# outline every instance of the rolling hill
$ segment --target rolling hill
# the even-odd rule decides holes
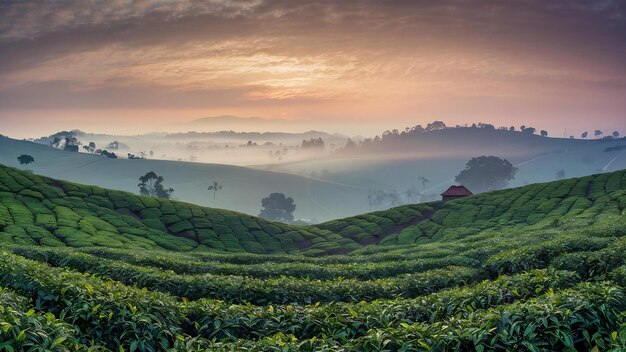
[[[111,159],[91,154],[67,152],[31,142],[0,137],[0,163],[10,166],[20,166],[16,158],[22,154],[32,155],[36,161],[27,167],[35,173],[60,179],[130,192],[138,192],[138,178],[151,170],[165,178],[165,185],[174,188],[174,198],[196,204],[234,210],[256,216],[261,209],[261,199],[273,192],[281,192],[293,198],[296,204],[295,217],[299,219],[322,221],[369,211],[366,188],[348,186],[294,175],[229,165],[196,163],[160,160],[141,160]],[[206,188],[214,181],[218,181],[224,187],[214,202]],[[335,201],[339,196],[343,202]]]
[[[413,188],[419,192],[424,192],[419,176],[425,176],[429,181],[424,195],[402,201],[412,203],[439,199],[438,194],[450,185],[469,158],[480,155],[497,155],[507,158],[518,167],[519,172],[511,183],[512,187],[554,180],[561,169],[566,177],[578,177],[626,168],[626,150],[623,139],[607,140],[578,140],[550,138],[516,132],[468,128],[454,128],[425,133],[420,136],[374,148],[366,148],[358,153],[301,162],[245,167],[217,164],[205,164],[158,160],[114,160],[87,154],[63,152],[42,145],[0,137],[0,163],[11,166],[18,166],[16,158],[22,153],[34,155],[36,162],[29,167],[36,173],[60,179],[137,193],[137,178],[151,170],[166,178],[166,185],[175,189],[174,197],[180,200],[202,205],[223,208],[254,215],[259,213],[261,199],[272,192],[282,192],[295,199],[296,206],[295,217],[313,222],[321,222],[394,206],[399,204],[368,204],[368,194],[370,190],[396,191],[404,198],[403,192]],[[225,186],[216,201],[212,200],[206,188],[214,179]]]
[[[101,246],[120,248],[129,246],[144,249],[167,249],[181,251],[197,251],[210,250],[259,253],[302,253],[312,255],[346,253],[368,245],[405,245],[463,239],[473,236],[503,232],[526,234],[548,229],[555,230],[583,227],[622,215],[625,206],[626,172],[622,171],[486,193],[454,201],[409,205],[308,226],[297,226],[267,221],[243,214],[221,209],[207,208],[172,200],[139,196],[129,193],[55,180],[0,165],[0,186],[1,241],[7,244],[80,247]]]
[[[159,351],[163,350],[262,351],[415,351],[494,350],[547,351],[554,350],[622,350],[626,344],[626,170],[482,194],[453,201],[405,206],[309,226],[294,226],[272,223],[242,214],[55,180],[1,165],[0,176],[0,347],[11,350],[45,349],[63,351]],[[351,252],[347,255],[321,255]]]
[[[280,223],[273,223],[232,211],[204,208],[190,204],[163,199],[137,196],[129,193],[104,189],[93,186],[86,186],[55,180],[0,166],[0,243],[8,244],[81,247],[100,246],[141,250],[154,249],[166,249],[184,251],[213,249],[239,252],[268,253],[302,251],[309,249],[316,253],[323,253],[344,248],[360,247],[353,241],[314,227],[296,227]]]
[[[626,168],[626,139],[583,140],[545,137],[518,132],[477,128],[449,128],[413,135],[401,136],[320,159],[254,166],[256,168],[303,175],[316,175],[319,179],[373,189],[402,192],[413,187],[422,192],[424,187],[419,180],[420,175],[431,181],[426,185],[426,196],[422,200],[430,200],[449,187],[469,159],[483,155],[493,155],[507,159],[520,170],[509,185],[515,187],[557,179],[557,172],[562,171],[566,178],[577,177]]]

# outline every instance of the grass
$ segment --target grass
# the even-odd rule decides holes
[[[0,349],[83,350],[120,351],[203,350],[226,351],[419,351],[494,350],[546,351],[557,350],[623,350],[626,346],[626,172],[622,171],[489,193],[445,203],[411,205],[310,226],[295,226],[270,222],[241,214],[58,181],[0,166],[0,225],[3,248],[0,252]]]

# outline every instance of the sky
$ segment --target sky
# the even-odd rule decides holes
[[[626,2],[622,0],[358,0],[330,1],[284,0],[53,0],[0,0],[0,133],[18,137],[34,137],[66,128],[119,134],[188,129],[188,122],[202,117],[224,115],[289,120],[285,128],[310,128],[354,134],[374,134],[386,130],[441,120],[451,125],[482,121],[499,125],[531,125],[557,136],[595,129],[626,131]],[[249,129],[264,128],[252,121]]]

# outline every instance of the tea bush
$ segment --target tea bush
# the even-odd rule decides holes
[[[306,227],[270,222],[233,212],[58,181],[0,166],[0,350],[69,351],[440,351],[474,350],[483,351],[626,350],[626,171],[493,192],[447,202],[410,205]]]

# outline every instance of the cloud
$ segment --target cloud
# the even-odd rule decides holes
[[[540,104],[547,99],[564,107],[568,99],[596,99],[603,96],[620,96],[626,93],[626,6],[623,1],[465,0],[363,0],[343,1],[263,0],[197,1],[191,0],[37,1],[0,1],[0,106],[13,108],[102,109],[110,108],[261,107],[273,114],[288,105],[308,108],[302,114],[326,113],[335,107],[346,115],[364,113],[364,105],[374,112],[406,105],[406,109],[396,113],[409,115],[417,105],[461,101],[465,109],[473,99],[480,100],[480,112],[485,111],[485,98],[497,104],[503,100]],[[608,110],[618,110],[613,99],[607,99]]]

